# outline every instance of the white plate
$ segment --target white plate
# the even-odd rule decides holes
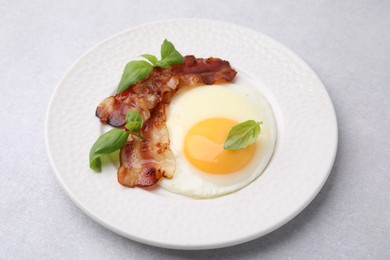
[[[134,240],[161,247],[183,249],[203,249],[223,247],[240,243],[262,236],[278,228],[302,211],[317,194],[326,180],[333,165],[337,147],[337,124],[333,106],[325,89],[315,73],[294,53],[276,41],[255,31],[232,24],[207,20],[171,20],[136,27],[111,37],[90,50],[73,65],[60,82],[51,99],[46,118],[46,141],[49,157],[59,181],[70,198],[88,215],[99,223],[113,231]],[[102,132],[102,126],[94,115],[96,107],[104,98],[114,92],[125,64],[144,53],[159,54],[160,45],[165,37],[173,42],[181,54],[193,54],[199,57],[219,57],[230,61],[231,65],[242,73],[237,76],[251,80],[267,98],[273,108],[278,126],[277,147],[270,163],[263,174],[250,185],[235,193],[215,199],[197,200],[162,192],[151,192],[140,188],[132,189],[122,187],[116,180],[116,168],[109,164],[101,174],[95,174],[88,168],[88,155],[90,147]]]

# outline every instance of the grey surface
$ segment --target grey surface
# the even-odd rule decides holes
[[[1,0],[0,5],[0,47],[1,103],[0,154],[0,259],[168,259],[191,258],[231,259],[240,258],[289,259],[390,259],[390,134],[390,1],[216,1],[134,1],[126,0],[98,2],[76,1],[13,1]],[[286,225],[266,236],[244,244],[228,248],[204,251],[179,251],[156,248],[128,240],[98,225],[79,210],[67,197],[57,182],[49,164],[44,144],[44,120],[49,99],[57,83],[70,65],[87,50],[110,35],[142,23],[164,19],[185,17],[218,19],[249,27],[269,35],[289,47],[309,63],[322,80],[333,100],[339,123],[339,148],[334,168],[322,191],[304,211]]]

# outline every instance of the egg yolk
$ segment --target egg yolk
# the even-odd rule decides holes
[[[219,174],[232,173],[242,168],[249,163],[253,156],[256,148],[255,143],[244,149],[236,150],[224,150],[223,146],[228,134],[232,127],[238,124],[236,121],[224,118],[209,118],[198,123],[189,130],[184,141],[184,152],[186,157],[194,166],[203,171],[208,173]]]

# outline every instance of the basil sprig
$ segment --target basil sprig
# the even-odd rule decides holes
[[[107,132],[100,136],[92,147],[90,151],[89,158],[90,168],[97,172],[101,172],[101,156],[109,154],[118,150],[124,145],[130,133],[124,131],[120,129],[115,128]]]
[[[132,61],[128,63],[126,65],[122,75],[121,80],[118,87],[117,94],[125,90],[132,85],[143,79],[147,78],[152,71],[153,70],[153,66],[149,63],[145,61],[141,60],[136,60],[138,61]]]
[[[260,125],[263,123],[262,121],[258,122],[253,120],[249,120],[244,122],[243,122],[233,127],[232,127],[224,144],[224,149],[227,150],[237,150],[245,148],[254,142],[260,133],[261,131]]]
[[[116,151],[122,148],[125,144],[130,134],[131,134],[140,138],[143,139],[143,137],[140,132],[143,122],[142,118],[139,113],[133,110],[129,110],[126,116],[126,123],[125,127],[128,131],[116,128],[110,130],[99,137],[94,144],[91,149],[89,155],[89,160],[90,168],[96,172],[101,172],[101,156],[107,155]]]
[[[133,110],[129,110],[126,116],[126,121],[125,128],[129,130],[131,134],[136,136],[140,138],[140,139],[144,139],[142,135],[140,133],[141,127],[142,129],[143,122],[142,118],[139,113]]]
[[[170,66],[171,65],[178,64],[182,64],[184,61],[184,57],[177,51],[172,43],[165,39],[161,47],[161,60],[156,63],[156,66],[159,67],[166,68]]]
[[[128,62],[124,70],[117,90],[117,94],[125,90],[134,84],[138,82],[147,78],[155,67],[167,68],[172,65],[177,64],[182,64],[184,61],[184,57],[177,51],[172,43],[165,39],[161,46],[161,61],[155,56],[150,54],[146,54],[140,55],[144,58],[150,62],[140,60]]]

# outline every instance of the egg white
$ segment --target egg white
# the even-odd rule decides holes
[[[176,193],[195,198],[211,198],[221,196],[238,190],[246,186],[259,176],[267,165],[274,151],[276,139],[276,127],[274,118],[271,107],[262,95],[255,90],[244,86],[233,84],[225,84],[221,85],[202,86],[188,90],[184,90],[177,94],[172,101],[167,111],[167,125],[170,135],[170,147],[176,159],[176,170],[173,179],[164,179],[159,182],[159,185],[166,190]],[[250,163],[243,168],[233,173],[225,174],[212,174],[204,172],[198,169],[189,162],[186,157],[183,150],[185,135],[194,125],[203,120],[216,117],[228,118],[240,122],[252,119],[258,121],[263,121],[261,128],[261,133],[256,141],[256,151]]]

